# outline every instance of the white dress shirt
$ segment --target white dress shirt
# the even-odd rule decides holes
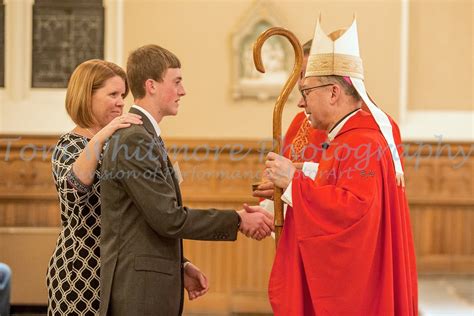
[[[159,137],[161,133],[161,130],[155,118],[146,110],[138,105],[134,104],[131,108],[134,108],[138,110],[144,114],[149,119],[152,124],[157,135]]]

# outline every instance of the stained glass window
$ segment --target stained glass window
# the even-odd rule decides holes
[[[65,88],[72,72],[77,65],[86,60],[94,58],[103,58],[104,54],[104,8],[101,0],[36,0],[33,9],[33,40],[32,63],[32,87],[41,88]]]

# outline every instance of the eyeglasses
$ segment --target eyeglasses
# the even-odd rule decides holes
[[[306,99],[310,92],[314,90],[315,89],[328,86],[335,85],[332,83],[328,83],[330,84],[326,84],[312,87],[305,88],[300,90],[300,92],[303,98],[305,103],[307,103],[307,99]]]

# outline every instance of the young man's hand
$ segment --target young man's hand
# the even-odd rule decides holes
[[[206,294],[209,289],[208,281],[206,277],[199,269],[199,268],[194,265],[190,262],[186,262],[184,268],[184,286],[188,293],[189,300],[193,300],[197,298]]]
[[[261,240],[266,237],[270,236],[272,231],[274,231],[274,220],[273,215],[260,206],[249,206],[246,204],[244,204],[244,209],[237,212],[241,218],[241,223],[239,228],[240,232],[247,236],[257,240]]]

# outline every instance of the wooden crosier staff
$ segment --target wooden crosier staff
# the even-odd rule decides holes
[[[273,114],[273,147],[275,153],[280,154],[281,148],[281,136],[282,112],[289,95],[298,81],[301,71],[303,59],[303,52],[301,44],[294,34],[288,30],[280,27],[272,27],[260,35],[255,42],[253,49],[253,56],[256,69],[262,73],[266,73],[262,62],[261,53],[262,46],[267,39],[274,35],[280,35],[286,37],[293,46],[295,54],[295,60],[293,69],[282,90],[276,101]],[[283,212],[283,203],[281,199],[283,189],[275,187],[274,194],[274,211],[275,239],[276,245],[277,247],[284,221]]]

